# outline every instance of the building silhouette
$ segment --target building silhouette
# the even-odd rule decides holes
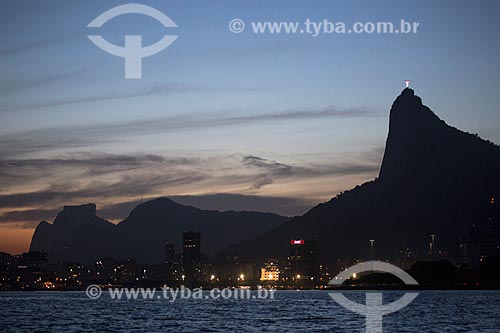
[[[193,282],[197,281],[199,277],[198,274],[200,269],[201,253],[201,236],[199,232],[193,231],[188,231],[183,233],[183,254],[182,258],[183,268],[183,279],[188,282]]]
[[[170,264],[174,262],[175,258],[175,247],[173,243],[171,243],[167,242],[165,245],[165,262],[166,264]]]
[[[290,273],[291,277],[298,280],[316,278],[318,271],[317,246],[317,240],[312,240],[294,239],[290,241],[290,257],[289,255]]]

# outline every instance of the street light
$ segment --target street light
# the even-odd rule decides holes
[[[434,259],[435,244],[435,240],[436,234],[432,234],[430,235],[431,239],[430,248],[430,253],[431,259]]]
[[[368,240],[370,241],[371,254],[371,258],[373,261],[374,255],[374,241],[376,240],[370,239],[372,240]]]

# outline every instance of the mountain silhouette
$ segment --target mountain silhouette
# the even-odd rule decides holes
[[[379,177],[338,195],[334,198],[313,208],[302,216],[293,218],[287,222],[251,240],[225,249],[223,253],[234,253],[263,258],[288,255],[289,240],[296,238],[318,239],[319,253],[326,259],[365,258],[371,254],[369,239],[374,239],[374,256],[394,258],[400,249],[411,248],[422,254],[427,250],[431,234],[437,234],[437,244],[448,249],[452,255],[458,249],[461,238],[472,226],[492,220],[491,202],[494,197],[500,198],[500,147],[473,134],[463,132],[448,125],[422,103],[421,98],[415,95],[413,89],[405,88],[394,102],[390,111],[389,132]],[[498,219],[498,208],[493,217]]]
[[[44,221],[39,224],[34,233],[29,251],[47,251],[51,259],[71,260],[85,263],[107,256],[118,259],[133,258],[142,263],[158,263],[164,260],[166,242],[174,243],[177,251],[182,251],[182,232],[189,230],[198,230],[202,236],[202,252],[212,254],[234,243],[240,242],[249,237],[251,238],[284,222],[289,218],[269,213],[227,211],[223,212],[204,210],[178,204],[168,198],[160,198],[139,205],[133,209],[125,220],[116,225],[96,216],[96,205],[92,204],[77,206],[65,206],[55,219],[53,224]]]
[[[115,229],[115,225],[103,219],[96,216],[96,204],[87,204],[79,206],[64,206],[63,209],[57,216],[52,225],[46,221],[40,222],[33,235],[30,247],[30,251],[35,251],[39,250],[46,251],[53,258],[57,258],[75,260],[84,257],[92,258],[99,255],[106,244],[105,242]]]

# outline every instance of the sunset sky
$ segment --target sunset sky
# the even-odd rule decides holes
[[[139,201],[167,195],[202,208],[262,210],[288,215],[300,214],[343,191],[377,176],[383,152],[391,103],[404,87],[404,79],[412,79],[412,87],[425,103],[449,124],[500,144],[500,95],[497,90],[500,82],[499,0],[481,1],[481,7],[470,1],[314,1],[139,1],[166,13],[179,27],[168,29],[150,17],[139,15],[117,16],[98,29],[85,27],[98,15],[124,1],[43,1],[3,0],[0,21],[0,251],[18,253],[27,250],[34,228],[43,218],[51,222],[62,206],[96,202],[99,215],[118,223]],[[418,34],[396,35],[370,34],[350,35],[254,34],[248,29],[236,35],[227,28],[233,18],[250,21],[344,21],[419,21]],[[94,46],[86,35],[98,33],[112,43],[123,44],[124,35],[142,35],[144,45],[153,44],[167,33],[179,36],[166,50],[143,60],[143,79],[124,80],[124,61]]]

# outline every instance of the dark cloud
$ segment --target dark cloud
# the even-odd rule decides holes
[[[103,175],[113,173],[136,170],[160,164],[169,165],[178,165],[191,164],[195,163],[197,159],[178,158],[166,158],[162,156],[152,154],[122,155],[87,153],[75,154],[70,157],[59,157],[43,159],[12,159],[0,160],[0,185],[4,188],[18,184],[20,178],[25,183],[38,179],[44,179],[50,181],[65,170],[73,170],[72,175],[76,174],[84,179],[90,176]]]
[[[143,155],[80,154],[76,156],[44,159],[10,160],[0,160],[0,184],[3,188],[14,187],[22,178],[24,186],[43,178],[44,183],[48,184],[45,188],[34,191],[0,194],[0,208],[11,207],[41,206],[82,200],[86,199],[109,198],[124,196],[139,196],[157,191],[163,187],[202,181],[210,176],[191,168],[199,163],[199,158],[168,158],[158,155],[147,154]]]
[[[317,177],[328,178],[349,175],[367,175],[371,177],[378,169],[378,165],[369,160],[358,159],[358,163],[333,163],[324,164],[302,163],[297,165],[280,162],[252,155],[237,155],[215,156],[205,158],[169,157],[151,154],[123,155],[81,153],[73,155],[42,159],[18,159],[0,160],[0,207],[4,213],[0,218],[1,222],[19,222],[23,220],[30,221],[37,216],[44,218],[53,213],[56,208],[64,205],[91,202],[97,203],[105,213],[104,217],[114,219],[122,218],[124,212],[129,210],[132,206],[129,202],[137,203],[140,197],[148,198],[203,189],[214,189],[218,187],[239,187],[243,192],[247,191],[253,194],[266,186],[277,183],[289,183]],[[110,205],[109,202],[125,202],[124,204]],[[292,205],[289,209],[294,212],[296,205]],[[270,207],[259,201],[261,207]],[[25,189],[32,187],[31,192]],[[281,215],[286,210],[280,210]],[[309,202],[307,198],[303,202]]]
[[[166,161],[166,158],[160,155],[149,154],[139,155],[120,155],[97,153],[84,153],[80,154],[77,154],[71,157],[52,158],[42,159],[29,159],[7,160],[0,160],[0,170],[8,168],[38,168],[58,166],[88,166],[104,168],[117,165],[134,166],[139,166],[145,163],[161,163]],[[176,162],[187,163],[187,159],[183,158],[175,159]]]
[[[244,156],[242,162],[242,164],[256,168],[261,171],[256,176],[252,188],[259,189],[266,185],[273,184],[273,179],[288,178],[293,177],[300,179],[309,177],[330,176],[339,176],[372,173],[379,171],[379,164],[366,160],[361,160],[357,163],[321,164],[307,164],[298,166],[294,166],[255,156]]]
[[[47,131],[37,131],[8,135],[0,136],[0,151],[4,157],[32,152],[49,151],[68,148],[82,148],[91,146],[102,143],[110,143],[114,141],[108,138],[86,137],[64,137],[56,133],[51,132],[52,130]]]
[[[81,153],[68,158],[26,159],[22,159],[0,160],[0,172],[9,173],[16,173],[23,174],[27,171],[32,170],[49,170],[54,168],[71,167],[84,167],[87,173],[93,175],[119,171],[125,171],[140,168],[151,164],[166,163],[178,165],[191,163],[185,158],[172,159],[167,159],[163,156],[151,154],[137,155],[118,155],[94,153]],[[2,177],[0,173],[0,182]]]
[[[273,184],[273,180],[271,178],[267,178],[265,177],[263,178],[257,179],[252,186],[251,189],[260,189],[265,186],[268,185]]]
[[[267,170],[274,174],[283,175],[287,175],[291,174],[293,167],[289,165],[284,164],[254,156],[245,156],[243,159],[243,164],[256,167]]]
[[[61,203],[65,204],[69,202],[76,203],[84,201],[91,201],[132,196],[139,197],[157,192],[163,188],[168,188],[169,186],[195,184],[211,177],[208,175],[202,174],[180,175],[167,174],[163,175],[146,175],[122,176],[119,180],[114,182],[96,181],[89,182],[83,187],[78,187],[72,190],[71,179],[66,185],[69,189],[63,191],[64,185],[54,186],[41,190],[29,192],[22,192],[0,195],[0,208],[13,207],[21,207],[43,205],[57,205]]]
[[[260,189],[267,185],[273,184],[273,178],[286,176],[290,176],[292,174],[293,168],[292,166],[265,159],[255,156],[244,156],[242,162],[244,165],[257,168],[261,172],[254,178],[256,178],[251,188],[252,189]]]
[[[43,220],[52,221],[59,209],[29,209],[27,210],[19,210],[9,211],[4,213],[0,215],[0,222],[19,223],[17,222],[26,223],[30,225],[30,226]]]

